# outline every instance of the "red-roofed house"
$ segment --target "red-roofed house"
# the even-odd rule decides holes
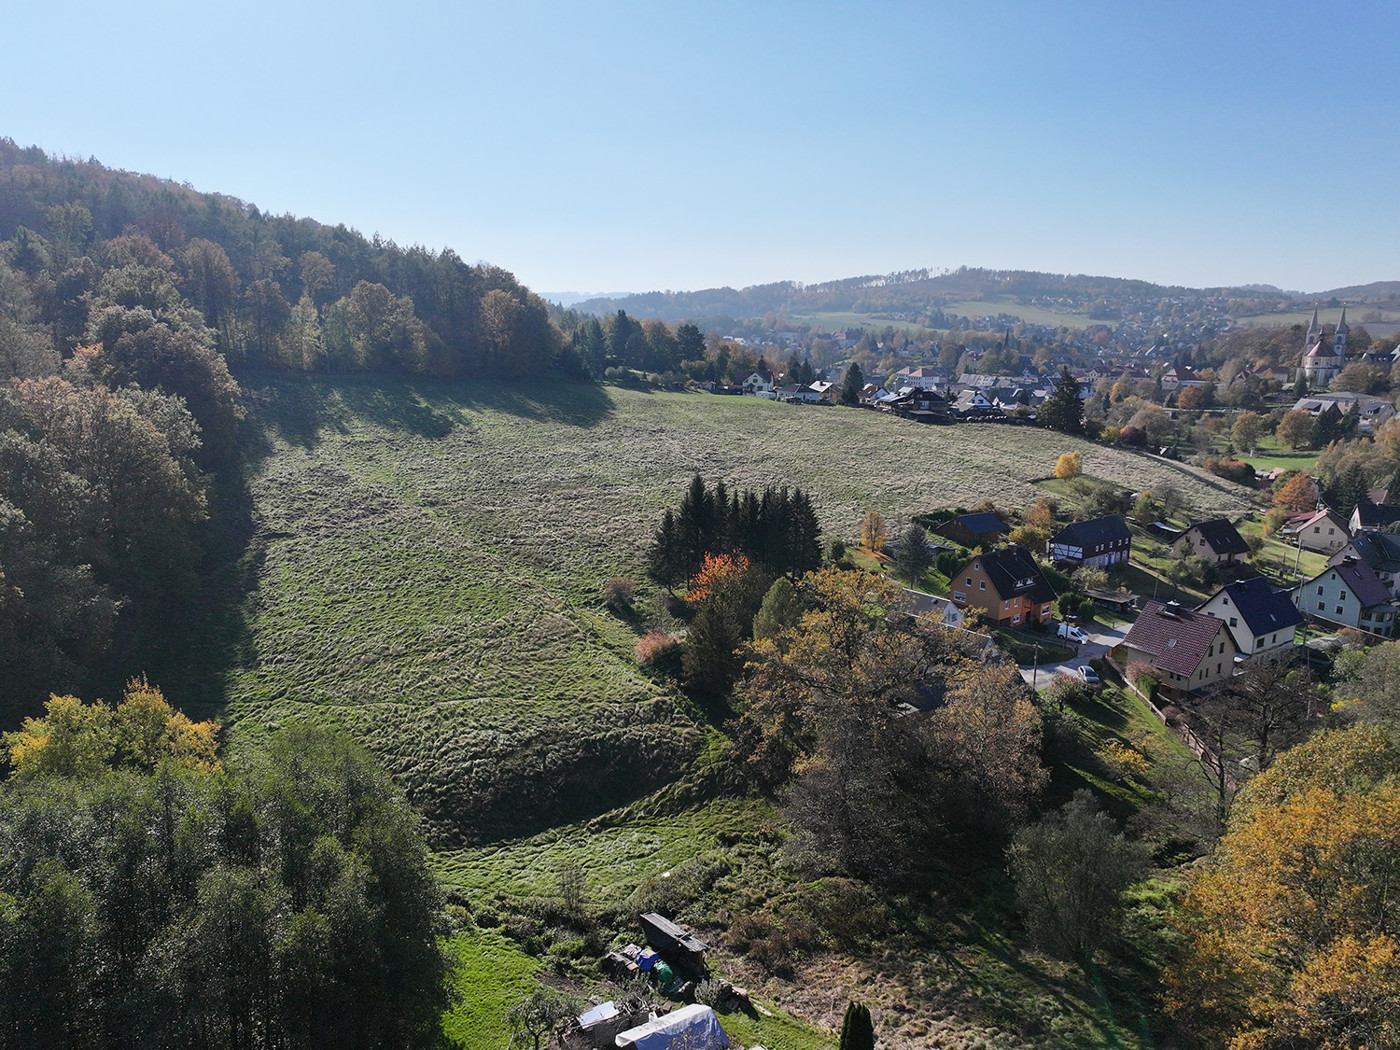
[[[1163,689],[1178,696],[1194,692],[1233,675],[1237,649],[1225,621],[1206,613],[1189,610],[1176,604],[1149,601],[1125,638],[1112,652],[1114,660],[1125,666],[1135,663],[1147,663]]]

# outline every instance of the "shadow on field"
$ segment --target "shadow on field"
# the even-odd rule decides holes
[[[455,428],[471,426],[470,412],[495,412],[536,421],[583,427],[594,427],[611,416],[616,408],[606,389],[591,383],[562,380],[475,383],[375,375],[301,376],[264,372],[240,373],[249,414],[241,438],[246,458],[253,463],[269,455],[276,441],[305,449],[316,447],[325,431],[345,433],[356,420],[431,440],[445,439]]]

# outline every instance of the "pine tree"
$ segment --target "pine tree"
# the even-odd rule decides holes
[[[1066,366],[1062,366],[1061,372],[1050,395],[1037,411],[1037,419],[1043,426],[1069,433],[1080,433],[1083,428],[1083,405],[1079,391],[1079,384]]]
[[[840,398],[841,403],[847,405],[855,405],[859,404],[861,394],[865,385],[865,378],[859,365],[853,362],[846,371],[843,379]]]
[[[648,571],[653,579],[670,589],[685,578],[683,553],[680,534],[674,513],[668,509],[663,516],[662,522],[655,535],[648,556]]]
[[[844,1016],[840,1035],[839,1050],[874,1050],[874,1037],[873,1024],[868,1007],[864,1003],[850,1002]]]

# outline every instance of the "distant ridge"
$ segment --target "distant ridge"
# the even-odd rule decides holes
[[[790,280],[735,289],[729,286],[692,291],[662,291],[588,298],[571,304],[575,312],[606,316],[623,309],[630,315],[667,321],[756,318],[767,314],[924,312],[962,301],[1004,301],[1010,304],[1070,299],[1082,303],[1096,299],[1210,297],[1238,301],[1242,312],[1256,313],[1283,310],[1305,302],[1345,299],[1351,303],[1400,304],[1400,281],[1381,282],[1311,293],[1288,292],[1267,284],[1203,288],[1161,285],[1149,281],[1103,276],[1050,274],[1031,271],[1006,271],[962,267],[954,271],[911,270],[881,275],[867,275],[807,285]],[[1110,317],[1098,318],[1089,313],[1085,323]]]

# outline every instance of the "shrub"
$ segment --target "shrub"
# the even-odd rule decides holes
[[[727,989],[722,981],[712,978],[707,978],[702,980],[695,986],[695,1002],[717,1009],[727,997]]]
[[[1118,442],[1124,446],[1140,448],[1145,446],[1147,442],[1147,433],[1143,428],[1135,426],[1125,426],[1119,431]]]
[[[605,581],[601,589],[601,595],[605,605],[616,612],[623,613],[630,610],[635,594],[635,582],[628,577],[614,576]]]
[[[679,672],[680,660],[680,642],[677,636],[658,630],[650,630],[639,639],[635,647],[635,657],[640,667],[661,673],[674,675]]]

